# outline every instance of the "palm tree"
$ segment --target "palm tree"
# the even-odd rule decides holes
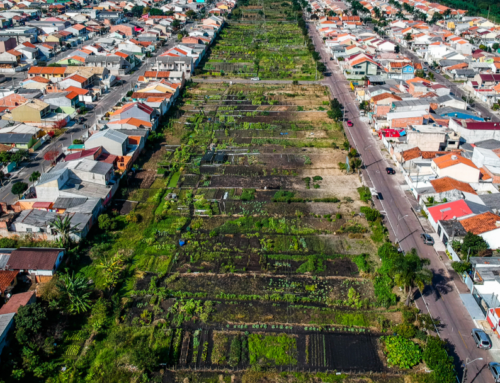
[[[75,232],[77,232],[77,228],[79,225],[79,223],[71,227],[71,219],[68,215],[63,218],[59,214],[56,219],[52,224],[52,228],[61,235],[62,240],[64,247],[70,240],[70,235]]]
[[[83,277],[75,277],[74,274],[65,274],[61,275],[57,283],[57,286],[63,297],[63,300],[67,305],[68,312],[73,313],[82,313],[87,311],[90,307],[90,296],[91,292],[89,286],[88,280]]]
[[[393,265],[394,278],[397,285],[404,289],[405,294],[407,294],[406,305],[408,305],[411,297],[413,288],[417,287],[422,291],[426,285],[432,283],[432,271],[423,267],[431,262],[427,259],[422,259],[419,257],[415,248],[413,248],[408,254],[397,259]]]

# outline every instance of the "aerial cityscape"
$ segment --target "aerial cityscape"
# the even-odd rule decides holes
[[[500,1],[443,0],[433,3],[422,0],[128,0],[0,0],[0,382],[97,383],[500,383]]]

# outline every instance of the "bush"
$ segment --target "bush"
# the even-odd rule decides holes
[[[387,336],[381,338],[385,345],[385,352],[387,356],[387,362],[390,367],[396,366],[402,369],[408,369],[419,363],[422,358],[422,353],[420,347],[412,341],[399,336]]]
[[[275,193],[272,199],[273,202],[291,202],[291,200],[294,196],[294,192],[284,191],[279,191]]]
[[[141,218],[142,218],[141,215],[133,211],[126,216],[126,221],[130,223],[135,223],[140,222]]]
[[[107,231],[111,230],[115,230],[117,226],[116,222],[107,214],[103,214],[98,217],[98,225],[101,230]]]
[[[368,187],[361,187],[357,189],[357,190],[360,196],[361,201],[366,202],[368,202],[370,199],[371,201],[371,193]]]
[[[458,274],[462,274],[471,270],[471,263],[467,262],[452,262],[452,267]]]
[[[16,248],[18,247],[17,242],[16,240],[9,238],[0,238],[0,248]]]
[[[367,221],[372,222],[376,221],[381,215],[379,211],[375,209],[373,209],[369,207],[361,207],[360,210],[360,212],[364,214],[367,220]]]
[[[369,256],[366,254],[361,254],[353,258],[353,262],[357,265],[358,269],[364,272],[369,272],[370,270],[370,266],[366,259]]]
[[[446,342],[443,341],[436,336],[429,336],[423,353],[423,358],[429,369],[433,370],[431,374],[433,375],[434,381],[442,383],[451,383],[455,381],[455,375],[453,362],[453,358],[449,356],[446,350]]]
[[[410,339],[415,337],[417,329],[416,328],[413,324],[409,323],[403,323],[396,326],[395,326],[394,330],[398,335],[404,337],[402,338]]]

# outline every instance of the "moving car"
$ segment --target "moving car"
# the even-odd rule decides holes
[[[388,167],[384,170],[386,170],[387,174],[394,174],[396,173],[394,169],[389,167]]]
[[[472,336],[476,344],[477,349],[478,348],[484,349],[486,350],[492,348],[492,344],[491,340],[487,334],[482,330],[477,328],[473,328],[471,332],[471,336]]]
[[[347,124],[350,128],[351,127],[353,126],[353,123],[349,120],[348,119]]]
[[[500,363],[495,362],[491,362],[487,364],[490,371],[491,372],[495,382],[500,382]]]
[[[255,77],[250,79],[253,81],[260,81],[260,78],[259,77]]]
[[[330,61],[333,61],[335,59],[332,57],[330,57]]]
[[[419,237],[421,237],[424,243],[425,244],[430,245],[434,245],[434,239],[428,234],[424,233]]]

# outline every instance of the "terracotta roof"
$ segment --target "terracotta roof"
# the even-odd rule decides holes
[[[64,249],[54,249],[32,248],[19,248],[12,252],[7,265],[7,268],[17,270],[53,270],[54,267],[59,254]]]
[[[150,122],[142,120],[135,118],[131,117],[133,118],[130,118],[119,120],[109,122],[108,125],[113,124],[127,124],[132,125],[138,127],[142,125],[143,126],[148,127],[152,127],[152,125]]]
[[[89,90],[80,88],[73,86],[71,86],[67,88],[66,87],[65,91],[77,93],[79,95],[85,95],[89,93]]]
[[[476,195],[477,194],[473,188],[467,183],[459,181],[449,177],[444,177],[434,180],[429,180],[437,194],[438,193],[446,192],[452,190],[460,190],[460,191]]]
[[[113,113],[113,115],[121,114],[122,113],[135,106],[136,106],[141,110],[147,113],[147,114],[151,114],[153,111],[153,109],[146,105],[142,103],[138,102],[131,102],[133,103],[129,103],[123,106],[118,110]]]
[[[13,55],[17,56],[21,56],[24,55],[20,52],[14,49],[10,49],[12,50],[8,50],[7,52]]]
[[[0,294],[4,293],[5,289],[10,286],[16,277],[19,272],[18,270],[11,271],[9,270],[0,270]]]
[[[96,147],[98,148],[94,148],[85,150],[78,151],[70,154],[65,157],[64,160],[66,162],[86,157],[93,156],[96,152],[100,150],[100,147]]]
[[[464,164],[466,165],[477,169],[477,168],[471,160],[464,157],[455,153],[451,153],[434,159],[433,161],[436,165],[438,168],[442,169],[459,164]]]
[[[29,291],[24,293],[14,294],[9,300],[0,310],[0,315],[5,314],[13,313],[17,313],[19,308],[28,304],[35,294],[35,291]]]
[[[144,75],[145,77],[164,78],[169,78],[170,76],[170,71],[145,71]]]
[[[66,69],[67,68],[61,67],[38,67],[34,66],[36,67],[31,67],[28,72],[30,74],[64,74]]]
[[[401,152],[402,158],[403,156],[404,161],[408,161],[413,159],[421,157],[422,153],[418,146],[414,148]]]
[[[67,79],[71,79],[75,81],[81,83],[83,83],[88,80],[84,77],[77,74],[73,74],[73,75],[67,78]]]
[[[500,222],[500,216],[497,215],[490,212],[486,212],[472,217],[461,220],[460,222],[466,231],[477,235],[491,231],[500,228],[500,223],[498,227],[496,222]]]
[[[371,101],[374,102],[380,101],[384,99],[391,98],[398,101],[402,101],[402,98],[396,95],[389,93],[384,93],[379,95],[378,95],[371,98]]]
[[[42,83],[50,83],[50,80],[42,77],[40,76],[35,76],[31,78],[26,79],[29,80],[30,80]]]
[[[116,54],[115,55],[119,56],[123,58],[125,58],[129,57],[129,54],[124,53],[119,51],[118,51],[114,53]]]

